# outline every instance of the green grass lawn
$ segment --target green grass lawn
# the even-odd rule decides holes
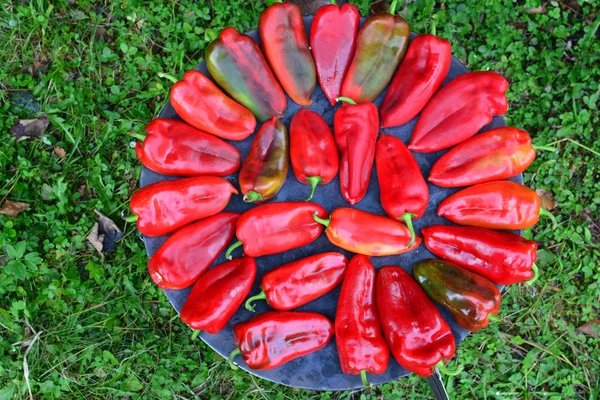
[[[12,0],[0,6],[0,209],[8,199],[31,205],[15,217],[0,215],[0,399],[28,398],[27,378],[34,398],[229,398],[298,399],[303,398],[420,399],[431,395],[424,380],[413,377],[372,389],[342,393],[300,391],[267,382],[241,371],[231,371],[226,362],[200,341],[189,341],[190,332],[146,273],[147,258],[135,227],[120,219],[137,184],[141,169],[127,133],[140,132],[166,102],[170,82],[157,76],[162,71],[179,77],[202,59],[205,46],[230,24],[243,31],[255,28],[262,1],[227,0],[162,2],[72,0]],[[526,186],[546,191],[560,225],[555,229],[545,220],[525,234],[540,243],[539,265],[543,275],[534,286],[516,285],[504,292],[501,314],[503,321],[468,337],[458,348],[457,358],[466,368],[459,376],[445,379],[449,393],[455,398],[510,399],[516,398],[597,399],[600,385],[599,315],[600,155],[598,100],[600,96],[600,6],[597,0],[528,1],[442,1],[420,0],[398,7],[416,32],[428,32],[435,20],[438,35],[452,41],[453,53],[472,70],[495,70],[510,80],[508,123],[531,132],[535,144],[556,146],[556,152],[542,152],[525,175]],[[95,209],[112,218],[125,232],[114,253],[99,254],[86,239],[98,218]],[[50,123],[43,136],[19,142],[8,132],[18,118],[33,119],[45,113]],[[359,1],[362,12],[368,13],[369,1]]]

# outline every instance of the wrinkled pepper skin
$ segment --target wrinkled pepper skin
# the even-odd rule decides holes
[[[484,277],[497,284],[507,285],[523,282],[531,279],[535,276],[532,267],[536,260],[537,243],[510,232],[502,232],[479,228],[436,225],[421,229],[425,244],[430,251],[436,255],[459,266]]]
[[[293,101],[302,106],[307,106],[313,103],[310,96],[316,85],[316,74],[314,62],[309,46],[302,14],[297,4],[287,3],[274,3],[262,12],[259,19],[258,30],[265,56],[278,80],[285,91]]]
[[[531,144],[531,139],[528,133],[513,127],[500,127],[482,133],[458,145],[439,158],[432,168],[428,180],[438,186],[445,187],[455,187],[470,186],[480,183],[506,179],[516,176],[524,172],[535,159],[536,153]]]
[[[373,103],[367,103],[356,105],[344,103],[336,112],[334,118],[334,136],[341,155],[340,168],[340,188],[343,196],[351,205],[355,205],[363,198],[367,191],[371,175],[379,126],[379,118],[377,108]]]
[[[286,107],[286,101],[285,94],[266,61],[263,54],[258,46],[249,36],[241,34],[234,28],[229,27],[221,31],[220,37],[211,43],[206,50],[206,65],[213,79],[230,95],[254,114],[259,121],[263,122],[274,116],[281,117]]]
[[[536,192],[520,184],[509,181],[496,181],[476,185],[462,190],[448,197],[441,202],[438,208],[438,215],[443,217],[457,224],[492,229],[515,230],[526,229],[536,224],[540,218],[541,199]]]
[[[281,266],[264,274],[261,280],[262,292],[246,301],[246,307],[251,311],[255,310],[250,304],[253,300],[265,299],[271,308],[282,311],[290,310],[301,306],[329,292],[337,286],[344,278],[348,261],[343,254],[335,252],[328,252],[307,257]]]
[[[462,142],[476,134],[482,127],[491,122],[493,115],[503,115],[508,109],[508,103],[505,93],[508,87],[508,81],[499,74],[489,71],[466,73],[455,78],[436,93],[423,110],[414,128],[409,146],[410,150],[417,152],[433,152],[448,148]]]
[[[501,294],[497,287],[487,279],[444,260],[428,259],[415,264],[413,270],[413,276],[431,299],[445,307],[452,313],[458,325],[472,332],[488,326],[490,313],[495,315],[499,310],[501,301]]]
[[[342,96],[350,98],[359,103],[369,102],[378,97],[389,83],[396,69],[405,55],[408,46],[410,33],[409,25],[402,17],[389,14],[380,14],[369,17],[363,25],[358,34],[356,49],[353,59],[347,74],[344,79],[341,92]]]
[[[306,200],[311,200],[317,185],[330,183],[338,173],[339,167],[339,153],[331,131],[325,120],[318,113],[303,108],[293,116],[290,126],[290,156],[293,173],[302,184],[311,185],[311,194]]]
[[[402,367],[424,378],[433,374],[437,365],[440,361],[445,362],[454,356],[455,348],[455,340],[450,328],[434,304],[409,274],[401,268],[392,266],[385,266],[380,269],[377,275],[376,289],[377,305],[383,332],[394,358]]]
[[[390,84],[380,108],[382,127],[386,128],[402,125],[408,122],[418,115],[442,84],[448,73],[452,58],[450,42],[430,34],[416,36],[410,44],[405,57],[395,74]]]
[[[224,176],[232,174],[240,168],[241,162],[241,155],[237,149],[219,138],[194,128],[182,122],[169,119],[155,119],[146,127],[147,135],[143,142],[138,142],[135,149],[137,157],[143,165],[152,170],[166,175],[177,176],[198,176],[203,175]]]
[[[356,41],[360,19],[359,10],[353,4],[345,4],[340,7],[335,4],[329,4],[319,8],[312,21],[310,35],[310,43],[318,78],[322,89],[333,107],[336,103],[337,99],[341,94],[341,88],[343,80],[350,66],[356,47]]]
[[[333,325],[329,319],[318,313],[308,312],[273,311],[257,315],[245,322],[237,324],[233,327],[234,341],[242,355],[245,363],[251,368],[257,370],[265,370],[275,368],[287,362],[319,350],[328,344],[334,333]]]
[[[193,284],[209,267],[232,239],[235,232],[235,228],[239,213],[224,212],[189,225],[177,231],[166,240],[150,258],[148,264],[148,270],[154,282],[162,289],[183,289]]]
[[[250,257],[244,257],[228,261],[211,269],[202,276],[193,288],[184,304],[180,314],[181,320],[195,330],[201,330],[211,334],[215,334],[225,327],[227,323],[236,312],[251,289],[256,275],[256,264],[254,259]]]
[[[200,72],[195,70],[185,72],[183,79],[174,84],[170,93],[170,102],[177,113],[184,121],[198,129],[228,140],[243,140],[255,131],[256,123],[256,118],[250,111],[227,96],[208,78]]]
[[[239,173],[239,183],[245,202],[252,202],[256,204],[269,200],[277,194],[285,182],[289,166],[289,143],[287,130],[284,124],[275,117],[263,124],[254,139],[252,145]]]
[[[226,207],[232,194],[238,193],[234,186],[227,180],[219,177],[209,176],[195,177],[159,182],[143,187],[134,193],[130,202],[130,207],[133,213],[138,217],[137,222],[138,230],[143,234],[149,236],[160,236],[173,232],[190,223],[219,213]]]
[[[346,374],[359,374],[363,371],[374,374],[381,374],[387,369],[390,353],[380,326],[375,294],[376,272],[368,257],[363,255],[355,255],[348,266],[339,297],[335,319],[335,327],[336,343],[342,371]]]
[[[411,233],[405,225],[393,219],[352,208],[338,208],[332,212],[328,221],[319,216],[315,219],[327,226],[325,233],[331,243],[343,249],[359,254],[370,256],[385,256],[401,254],[417,248],[421,242],[421,238],[417,236],[412,246],[407,246],[411,239]]]

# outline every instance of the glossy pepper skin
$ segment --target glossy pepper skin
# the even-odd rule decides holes
[[[356,39],[359,27],[360,17],[358,9],[353,4],[345,4],[340,7],[335,4],[321,6],[316,12],[311,25],[310,42],[318,78],[322,89],[333,107],[336,103],[337,99],[341,94],[341,88],[343,80],[350,66],[356,47]]]
[[[312,104],[310,96],[316,85],[316,74],[314,62],[309,46],[302,14],[297,4],[287,3],[274,3],[262,12],[259,19],[258,30],[265,56],[275,74],[283,88],[293,101],[300,105],[305,106]]]
[[[290,126],[290,156],[292,168],[295,176],[300,182],[311,186],[311,192],[306,201],[311,200],[317,185],[330,183],[338,173],[339,167],[339,156],[335,141],[329,127],[324,119],[318,113],[303,108],[293,116]]]
[[[381,329],[376,303],[375,292],[376,272],[368,257],[363,255],[355,255],[349,263],[338,300],[335,322],[336,343],[342,371],[346,374],[360,374],[364,376],[365,372],[376,374],[383,373],[387,369],[390,353]]]
[[[238,193],[231,183],[223,178],[211,176],[201,176],[168,181],[164,181],[145,186],[134,193],[130,202],[130,207],[133,213],[138,217],[137,222],[138,229],[142,234],[150,236],[160,236],[173,232],[190,223],[219,213],[226,207],[232,194]]]
[[[421,218],[427,207],[429,196],[427,184],[414,157],[401,140],[393,136],[382,134],[377,142],[376,153],[376,168],[380,189],[380,197],[383,208],[390,218],[397,220],[401,219],[405,221],[412,235],[411,242],[406,246],[411,247],[415,236],[412,220]]]
[[[179,121],[168,119],[155,119],[145,128],[148,134],[143,141],[136,144],[136,154],[141,163],[148,168],[162,174],[174,176],[193,176],[206,175],[223,176],[232,174],[240,168],[241,162],[241,155],[237,149],[219,138],[199,130]]]
[[[282,89],[266,61],[263,54],[258,46],[249,36],[241,34],[234,28],[229,27],[221,31],[220,37],[211,43],[206,50],[206,65],[211,75],[220,86],[237,101],[251,111],[260,122],[265,121],[274,116],[281,117],[286,107],[286,98]]]
[[[508,103],[505,94],[509,84],[506,79],[498,74],[490,71],[482,72],[470,72],[456,77],[436,93],[423,110],[414,128],[409,146],[410,150],[417,152],[433,152],[448,148],[462,142],[476,134],[482,127],[491,122],[493,116],[505,114],[508,109]]]
[[[263,370],[275,368],[287,362],[319,350],[328,344],[334,333],[333,325],[329,319],[318,313],[308,312],[273,311],[257,315],[245,322],[237,324],[233,327],[234,341],[237,348],[230,356],[230,361],[238,354],[242,354],[244,362],[251,368],[257,370]]]
[[[537,243],[533,241],[525,239],[518,235],[508,232],[502,232],[479,228],[436,225],[421,229],[425,244],[430,251],[436,255],[459,266],[484,277],[495,283],[505,285],[513,284],[529,280],[534,277],[533,267],[536,260]]]
[[[447,261],[432,259],[428,259],[415,264],[413,268],[413,275],[417,281],[430,298],[448,309],[454,317],[459,326],[471,331],[475,331],[488,326],[491,314],[495,315],[499,311],[501,300],[501,294],[497,287],[488,279],[461,268]]]
[[[343,197],[353,206],[365,196],[369,183],[374,159],[376,142],[379,129],[379,120],[377,108],[373,103],[367,103],[356,105],[345,103],[336,111],[334,118],[334,136],[341,155],[340,168],[340,187]]]
[[[231,246],[227,253],[228,259],[233,250],[243,244],[244,254],[254,257],[284,252],[311,243],[323,232],[323,226],[314,220],[313,213],[324,219],[327,215],[327,211],[318,204],[302,202],[277,202],[279,203],[264,204],[253,208],[243,214],[237,222],[236,231],[238,242]]]
[[[253,312],[255,307],[250,304],[256,300],[265,299],[271,308],[282,311],[290,310],[301,306],[327,293],[336,287],[344,278],[348,261],[343,254],[335,252],[328,252],[307,257],[281,266],[264,274],[261,280],[262,291],[246,301],[246,308]]]
[[[390,84],[380,108],[382,127],[392,127],[401,125],[408,122],[418,115],[442,84],[448,73],[452,58],[450,42],[430,34],[416,36],[410,44],[405,57],[395,74]]]
[[[251,289],[256,275],[256,263],[252,257],[243,257],[234,260],[228,261],[211,269],[202,276],[193,288],[184,304],[180,314],[181,320],[195,330],[201,330],[211,334],[220,332],[235,313]]]
[[[377,275],[376,289],[377,305],[383,332],[394,358],[402,367],[424,378],[433,374],[437,366],[441,366],[455,354],[455,340],[450,328],[436,307],[410,275],[401,268],[392,266],[385,266],[380,269]]]
[[[327,221],[316,214],[314,219],[327,227],[325,232],[330,242],[338,247],[352,252],[369,256],[384,256],[401,254],[417,248],[421,242],[421,238],[417,236],[412,246],[408,247],[407,245],[411,239],[411,233],[405,225],[393,219],[352,208],[339,208],[334,210]]]
[[[228,140],[243,140],[255,131],[256,121],[254,116],[249,110],[227,96],[208,78],[200,72],[195,70],[185,72],[183,79],[174,84],[170,93],[170,102],[177,113],[184,121],[198,129]]]
[[[162,289],[183,289],[193,284],[209,267],[232,239],[239,213],[224,212],[202,220],[182,228],[169,237],[150,258],[148,264],[148,270],[154,282]]]
[[[454,187],[469,186],[481,183],[510,178],[518,175],[525,171],[534,160],[536,155],[535,149],[531,146],[531,139],[528,133],[513,127],[500,127],[485,132],[471,138],[455,147],[439,158],[432,168],[428,180],[441,187]]]
[[[239,183],[245,202],[259,203],[270,200],[277,194],[285,182],[289,166],[289,143],[287,130],[284,124],[275,117],[263,124],[254,139],[252,145],[239,173]]]

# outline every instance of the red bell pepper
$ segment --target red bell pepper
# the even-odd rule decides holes
[[[230,364],[234,369],[233,359],[237,354],[242,354],[244,362],[251,368],[257,370],[265,370],[275,368],[287,362],[319,350],[327,345],[333,336],[334,331],[332,322],[321,314],[309,312],[273,311],[257,315],[245,322],[236,324],[233,328],[234,340],[236,347],[229,357]]]
[[[369,184],[374,158],[376,142],[379,129],[379,120],[377,108],[373,103],[367,103],[356,105],[351,99],[339,98],[345,102],[336,112],[334,118],[334,136],[341,155],[340,172],[340,187],[343,197],[352,205],[358,203],[365,195]]]
[[[130,208],[137,218],[137,227],[142,234],[150,236],[160,236],[173,232],[190,223],[219,213],[226,207],[232,194],[238,193],[233,185],[224,178],[210,176],[200,176],[156,183],[143,187],[134,193],[130,202]]]
[[[393,219],[352,208],[337,208],[327,220],[315,213],[314,219],[327,227],[325,233],[331,243],[343,249],[356,253],[371,256],[384,256],[401,254],[417,248],[421,242],[421,238],[417,236],[412,247],[406,247],[411,240],[411,233],[405,225]]]
[[[376,169],[379,182],[381,203],[386,213],[393,219],[403,219],[411,233],[411,239],[407,246],[411,247],[415,239],[415,234],[412,219],[421,218],[427,207],[429,199],[429,190],[418,165],[412,154],[400,139],[389,135],[382,134],[377,142],[376,153]]]
[[[289,166],[288,154],[290,149],[286,127],[281,121],[274,117],[263,124],[254,139],[252,145],[239,173],[239,182],[244,201],[258,204],[271,199],[277,194],[285,182]]]
[[[184,121],[198,129],[228,140],[243,140],[255,131],[256,121],[254,116],[249,110],[225,95],[212,81],[199,71],[191,70],[184,74],[183,80],[176,82],[173,86],[170,93],[170,102],[177,113]]]
[[[541,199],[536,192],[520,184],[509,181],[496,181],[476,185],[462,190],[448,197],[441,202],[438,208],[438,215],[444,217],[457,224],[493,229],[517,230],[529,228],[538,222],[540,215],[549,216],[556,226],[555,218],[547,211],[541,207]]]
[[[476,331],[487,326],[490,320],[498,320],[497,314],[499,310],[501,301],[501,294],[497,287],[489,280],[481,276],[461,268],[447,261],[432,259],[428,259],[415,264],[413,268],[413,276],[431,299],[445,307],[452,313],[458,325],[470,331]]]
[[[410,44],[405,58],[396,72],[390,84],[380,108],[382,127],[390,127],[402,125],[413,119],[425,106],[442,84],[448,73],[452,59],[450,42],[429,34],[417,36]]]
[[[256,264],[254,258],[244,257],[229,261],[211,269],[200,278],[191,291],[182,308],[180,316],[182,321],[197,331],[201,330],[211,334],[219,332],[227,323],[236,312],[251,289],[256,275]]]
[[[317,239],[324,227],[313,219],[313,213],[319,217],[325,218],[327,214],[326,210],[318,204],[301,202],[280,202],[278,203],[266,204],[258,206],[247,211],[238,219],[236,230],[236,234],[238,241],[229,248],[226,254],[227,258],[231,259],[231,252],[236,248],[243,245],[244,253],[249,256],[256,257],[264,255],[281,253],[292,249],[306,245]]]
[[[348,266],[339,297],[335,320],[335,327],[336,343],[342,371],[346,374],[360,374],[364,385],[368,386],[366,373],[381,374],[387,369],[390,353],[381,329],[376,305],[375,290],[376,272],[368,257],[363,255],[355,255]]]
[[[337,99],[341,94],[341,85],[348,70],[354,54],[360,19],[359,10],[353,4],[345,4],[339,7],[335,4],[329,4],[319,8],[315,14],[311,25],[310,38],[311,49],[314,58],[317,75],[322,89],[333,107],[336,103]]]
[[[384,335],[394,357],[402,367],[423,377],[431,376],[437,368],[449,375],[457,375],[463,368],[451,371],[444,365],[455,353],[455,340],[450,328],[436,307],[410,275],[401,268],[392,266],[385,266],[378,271],[376,285],[377,307]]]
[[[493,116],[505,114],[509,106],[505,94],[509,84],[505,78],[491,71],[472,72],[456,77],[445,86],[427,103],[418,120],[413,131],[409,149],[416,152],[433,152],[453,146],[475,135],[480,129],[491,121]]]
[[[525,239],[518,235],[508,232],[501,232],[478,228],[436,225],[421,229],[425,244],[432,253],[461,267],[478,274],[498,284],[507,285],[527,281],[531,284],[537,276],[537,268],[535,264],[537,247],[536,242]]]
[[[266,58],[282,86],[293,101],[300,105],[305,106],[312,104],[310,96],[316,85],[316,75],[314,62],[307,39],[303,17],[299,7],[295,4],[287,2],[285,3],[274,3],[262,12],[259,19],[258,30]]]
[[[169,119],[154,119],[146,128],[148,135],[144,137],[136,137],[143,141],[136,144],[136,154],[141,163],[148,168],[165,175],[184,176],[212,175],[221,176],[232,174],[240,168],[241,162],[241,155],[237,149],[224,141],[204,132],[198,130],[182,122]]]
[[[336,252],[329,252],[311,256],[286,264],[268,272],[261,277],[261,285],[262,291],[258,294],[249,298],[244,305],[250,311],[254,311],[253,301],[266,299],[271,308],[282,311],[290,310],[301,306],[327,293],[336,287],[344,278],[348,261],[344,255]]]
[[[293,116],[290,126],[290,155],[293,172],[297,179],[302,183],[311,185],[311,192],[306,201],[312,200],[317,184],[327,184],[333,180],[339,171],[339,156],[335,141],[329,127],[323,118],[315,112],[303,108]]]
[[[189,225],[177,231],[166,240],[150,258],[148,264],[148,270],[154,282],[162,289],[183,289],[193,284],[209,267],[232,239],[235,231],[235,227],[239,214],[228,212],[224,212]]]

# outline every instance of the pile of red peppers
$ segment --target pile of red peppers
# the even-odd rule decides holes
[[[388,13],[371,16],[361,25],[356,6],[330,4],[319,8],[307,33],[301,13],[294,3],[274,3],[260,15],[258,30],[262,47],[233,28],[225,29],[206,51],[206,63],[211,76],[189,70],[172,88],[169,100],[183,121],[156,119],[148,125],[135,150],[141,164],[159,173],[183,178],[148,185],[134,193],[130,205],[140,233],[149,236],[171,235],[147,262],[151,279],[162,289],[183,289],[194,286],[181,311],[181,320],[194,330],[214,334],[225,328],[242,304],[254,312],[254,301],[265,300],[272,311],[259,314],[233,327],[234,347],[230,362],[240,353],[247,367],[266,370],[325,347],[334,336],[343,373],[359,375],[367,386],[368,375],[386,372],[391,355],[402,367],[426,378],[437,369],[449,374],[460,373],[445,366],[455,353],[455,338],[435,303],[447,309],[459,326],[474,332],[499,319],[501,296],[498,286],[537,280],[536,243],[506,230],[528,229],[538,222],[540,215],[548,215],[535,191],[508,180],[522,173],[534,161],[536,151],[527,132],[513,127],[503,127],[476,134],[495,117],[506,113],[508,80],[493,72],[469,72],[446,82],[452,59],[450,42],[430,34],[417,35],[411,42],[409,24],[395,13],[395,0]],[[380,200],[386,217],[344,206],[330,212],[310,201],[319,185],[327,185],[339,175],[341,194],[351,207],[360,202],[368,190],[373,167],[380,187]],[[340,252],[319,253],[281,266],[261,276],[261,292],[250,297],[261,256],[285,252],[314,242],[323,232],[333,245],[355,254],[350,260]],[[317,112],[304,108],[292,117],[289,128],[280,120],[286,108],[286,95],[301,106],[310,106],[317,81],[336,112],[332,128]],[[415,229],[412,222],[423,216],[429,204],[429,182],[440,187],[463,188],[440,202],[437,211],[449,223]],[[416,249],[423,243],[436,258],[424,259],[407,270],[398,266],[374,267],[370,257],[396,255]],[[335,321],[317,313],[292,311],[335,289],[341,284]],[[285,183],[290,164],[295,177],[308,188],[305,202],[271,202]],[[450,149],[435,162],[426,180],[412,152],[434,152]],[[419,116],[408,144],[379,130],[409,123]],[[240,194],[247,203],[258,204],[242,215],[225,211],[231,196]],[[244,161],[232,141],[241,141],[254,133],[253,143]],[[226,252],[228,262],[210,267],[236,236]],[[226,177],[239,171],[239,191]],[[371,102],[387,89],[379,109]],[[232,258],[236,248],[243,247],[243,257]]]

